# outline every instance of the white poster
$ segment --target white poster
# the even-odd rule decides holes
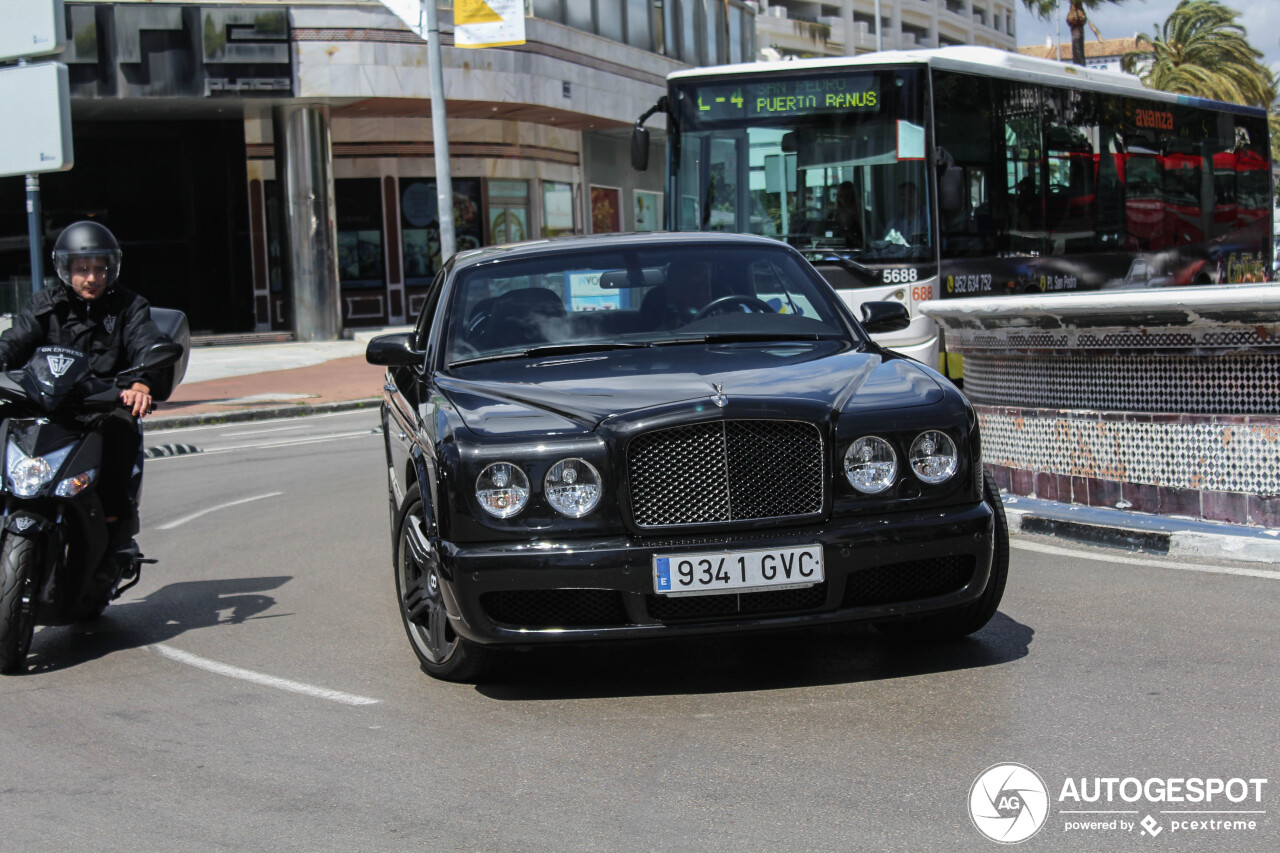
[[[454,44],[460,48],[478,48],[525,44],[524,0],[454,0]]]

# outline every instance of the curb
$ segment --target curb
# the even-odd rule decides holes
[[[1029,534],[1048,535],[1077,542],[1175,558],[1205,558],[1280,565],[1280,533],[1268,529],[1192,519],[1165,517],[1119,510],[1083,506],[1017,496],[1003,495],[1011,535]]]
[[[307,403],[256,409],[240,409],[224,412],[210,412],[200,414],[149,417],[145,424],[147,432],[164,430],[263,420],[270,420],[339,412],[379,407],[382,401],[381,397],[312,404]]]

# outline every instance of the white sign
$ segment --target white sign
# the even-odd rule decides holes
[[[461,48],[480,48],[521,44],[525,44],[525,13],[523,0],[454,0],[454,46]]]
[[[0,68],[0,116],[5,117],[0,123],[0,177],[68,170],[74,165],[72,142],[68,73],[66,65],[52,62]]]
[[[425,41],[426,37],[426,13],[422,8],[420,0],[381,0],[382,4],[391,11],[399,18],[416,34]]]
[[[65,48],[64,0],[3,0],[3,24],[0,28],[0,61],[59,53]]]

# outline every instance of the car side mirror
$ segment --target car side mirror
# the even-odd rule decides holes
[[[637,171],[646,171],[648,167],[650,147],[650,135],[648,129],[637,124],[633,129],[631,140],[630,155],[632,168]]]
[[[861,304],[862,316],[862,326],[867,332],[872,334],[899,331],[907,328],[910,324],[910,317],[906,306],[896,301],[870,301]]]
[[[366,359],[368,363],[381,366],[400,367],[417,366],[423,364],[426,352],[414,349],[412,331],[374,337],[368,344],[366,350]]]

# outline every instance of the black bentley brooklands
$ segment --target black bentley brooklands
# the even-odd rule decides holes
[[[867,303],[860,323],[803,257],[782,243],[763,238],[703,233],[570,238],[467,251],[448,261],[430,286],[414,332],[377,337],[368,345],[367,360],[388,367],[383,407],[397,594],[411,645],[428,673],[444,679],[475,679],[503,647],[797,627],[861,619],[893,635],[956,638],[980,629],[996,611],[1007,576],[1008,535],[998,494],[981,468],[978,420],[963,396],[940,374],[877,346],[867,333],[905,327],[907,314],[901,303]]]

